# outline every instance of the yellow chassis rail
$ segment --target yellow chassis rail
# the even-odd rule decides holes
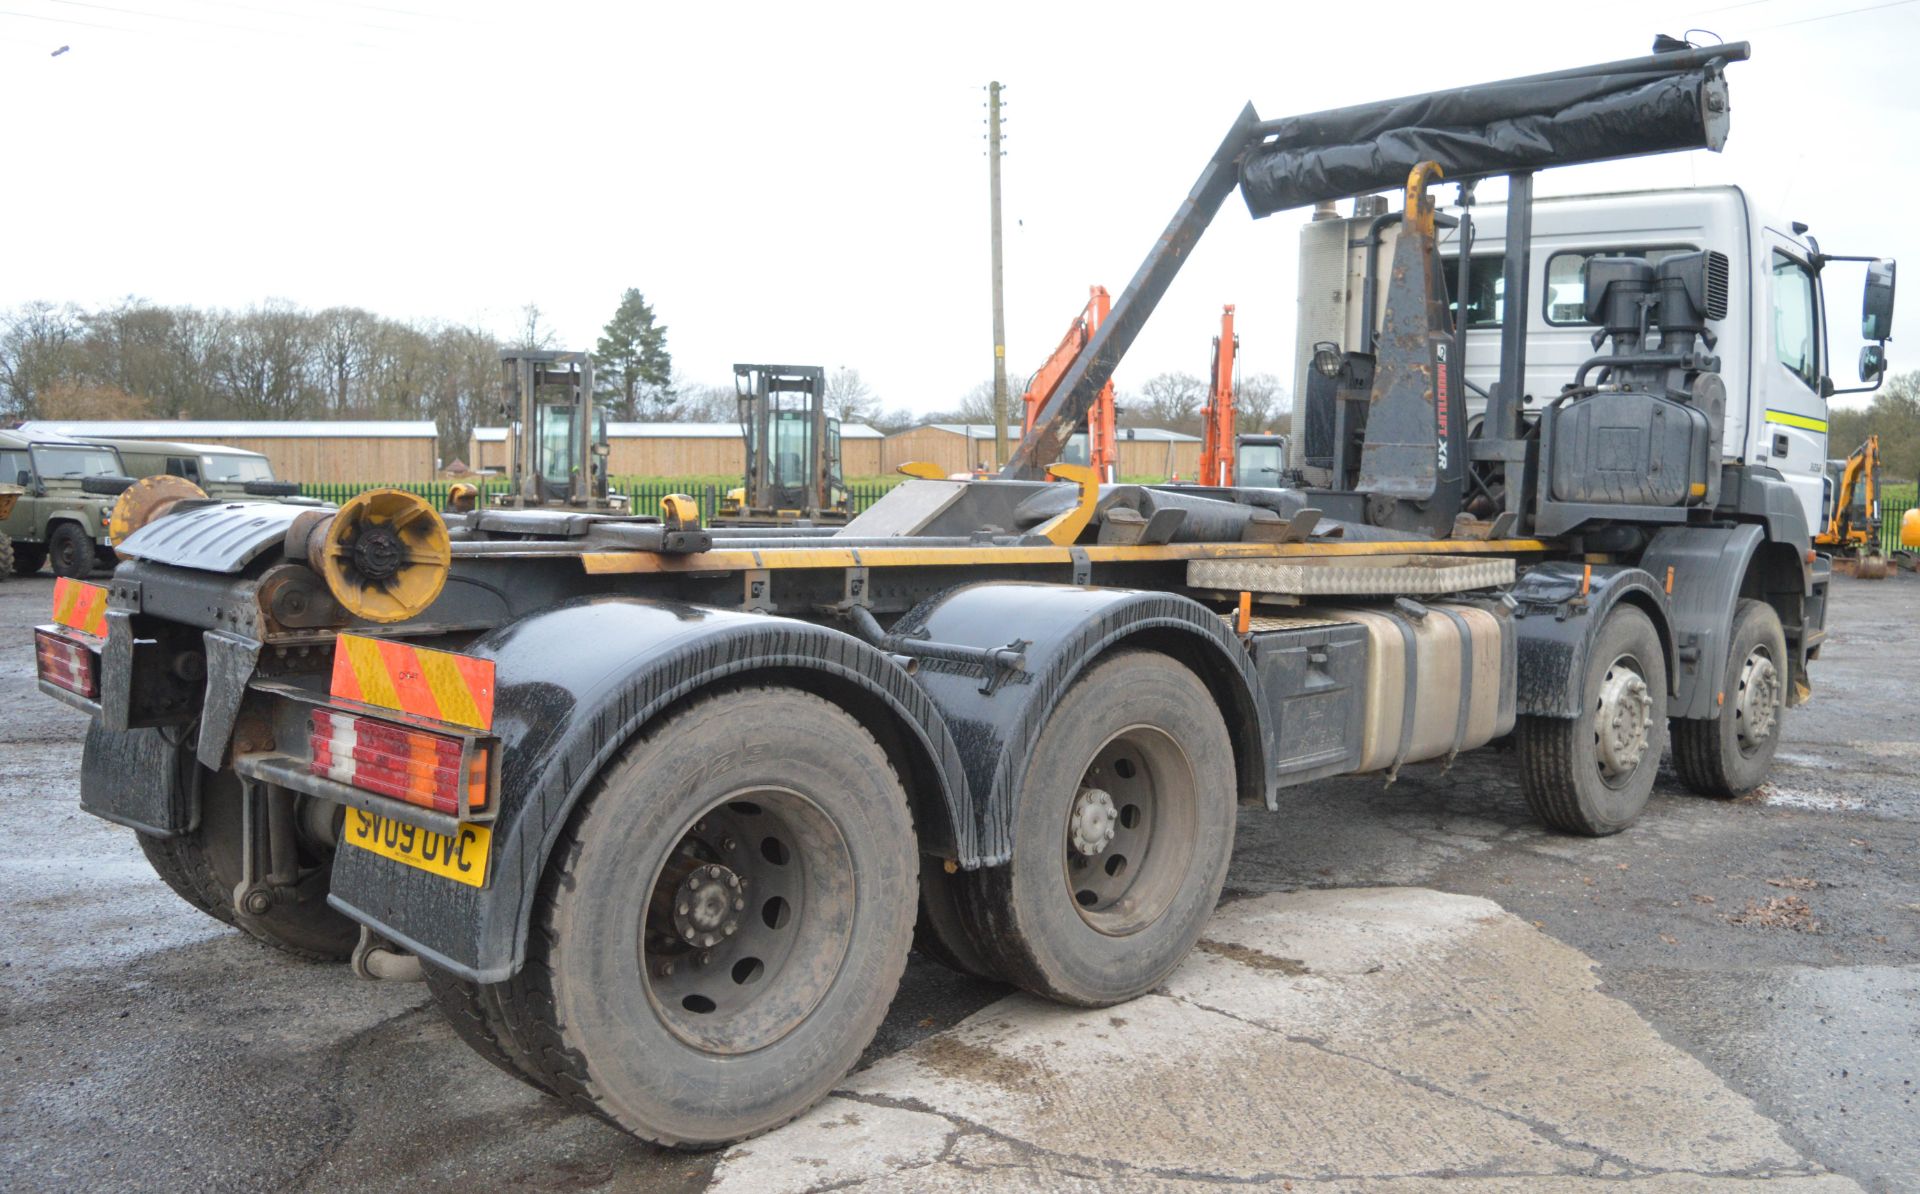
[[[1550,542],[1533,539],[1430,540],[1335,543],[1194,543],[1155,545],[1089,545],[1078,548],[1062,545],[917,547],[911,546],[867,548],[804,547],[749,549],[718,548],[698,554],[676,555],[620,551],[587,553],[580,558],[589,574],[674,573],[709,573],[754,570],[1072,564],[1079,551],[1088,563],[1145,563],[1208,559],[1327,559],[1391,555],[1510,555],[1543,553],[1556,549]]]

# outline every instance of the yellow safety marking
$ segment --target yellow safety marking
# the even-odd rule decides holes
[[[104,638],[106,634],[105,616],[107,603],[107,591],[104,587],[63,577],[56,580],[53,607],[53,618],[56,624],[96,637]]]
[[[356,698],[366,704],[395,709],[400,708],[400,700],[393,677],[388,670],[380,648],[380,640],[350,635],[341,635],[336,638],[336,651],[344,651],[358,690]]]
[[[1824,433],[1829,429],[1828,421],[1787,412],[1768,409],[1765,413],[1764,422]]]
[[[1032,546],[863,548],[856,554],[852,549],[812,547],[717,550],[681,555],[636,551],[589,552],[580,557],[589,574],[726,572],[747,569],[1024,565],[1072,562],[1071,545],[1036,545]],[[1081,549],[1092,563],[1138,563],[1209,559],[1280,559],[1360,557],[1409,554],[1442,555],[1495,555],[1541,553],[1553,550],[1555,545],[1537,539],[1326,543],[1203,543],[1151,545],[1087,545]]]
[[[415,653],[422,675],[439,708],[439,719],[456,724],[486,728],[486,723],[466,677],[461,672],[456,657],[448,653],[421,649]]]

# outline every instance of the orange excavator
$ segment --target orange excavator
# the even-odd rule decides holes
[[[1235,485],[1235,376],[1238,342],[1234,329],[1234,305],[1225,305],[1222,311],[1220,335],[1213,340],[1213,355],[1209,381],[1209,391],[1203,411],[1203,430],[1201,456],[1198,481],[1201,485],[1230,487]]]
[[[1074,318],[1065,336],[1046,362],[1033,374],[1023,398],[1024,407],[1023,436],[1032,431],[1036,418],[1077,356],[1111,312],[1111,297],[1104,287],[1092,286],[1086,307]],[[1084,463],[1092,467],[1100,482],[1117,482],[1116,406],[1113,383],[1108,381],[1087,413],[1084,435]],[[1079,434],[1070,439],[1062,460],[1080,464],[1073,440],[1082,438]]]
[[[1879,448],[1877,435],[1869,435],[1864,443],[1843,461],[1829,461],[1827,470],[1831,505],[1827,526],[1813,536],[1813,545],[1833,553],[1835,570],[1864,579],[1883,579],[1890,573],[1881,540],[1879,489]]]

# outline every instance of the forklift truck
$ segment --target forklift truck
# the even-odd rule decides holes
[[[734,371],[746,457],[744,486],[726,493],[714,525],[742,527],[809,526],[843,526],[852,516],[850,496],[843,483],[840,421],[825,411],[825,370],[818,366],[735,364]]]

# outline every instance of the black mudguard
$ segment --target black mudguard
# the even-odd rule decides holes
[[[1725,675],[1734,615],[1740,598],[1747,595],[1774,604],[1788,633],[1790,645],[1801,646],[1791,662],[1792,679],[1804,682],[1806,673],[1805,617],[1815,578],[1802,533],[1798,544],[1769,537],[1772,524],[1744,523],[1732,526],[1666,528],[1655,535],[1642,557],[1642,566],[1657,579],[1672,575],[1672,618],[1682,664],[1676,673],[1671,716],[1692,719],[1714,719],[1721,710],[1720,678]],[[1789,685],[1789,704],[1799,704],[1798,685]],[[1792,533],[1798,525],[1783,517],[1786,532]],[[1782,482],[1771,488],[1791,495]],[[1797,499],[1787,514],[1798,514]]]
[[[487,634],[466,651],[496,662],[495,733],[502,743],[502,774],[488,885],[473,889],[358,849],[336,855],[330,901],[336,908],[435,963],[476,982],[502,981],[520,966],[537,886],[554,844],[583,791],[633,735],[664,711],[702,690],[732,679],[792,685],[820,692],[855,711],[881,738],[895,737],[924,849],[969,861],[980,854],[972,820],[964,816],[966,781],[959,750],[929,695],[881,651],[842,632],[804,622],[655,600],[596,598],[561,605]]]
[[[1670,683],[1678,673],[1669,603],[1662,586],[1643,568],[1624,565],[1586,565],[1568,562],[1550,562],[1529,569],[1509,593],[1517,603],[1514,620],[1518,651],[1516,713],[1526,716],[1573,718],[1582,712],[1586,660],[1592,642],[1611,610],[1622,601],[1629,601],[1648,613],[1663,644]]]
[[[923,603],[892,628],[895,639],[922,635],[931,642],[987,649],[1014,646],[1026,656],[1020,671],[995,673],[963,663],[922,658],[916,679],[931,694],[964,752],[980,865],[998,865],[1011,857],[1013,816],[1028,757],[1052,707],[1095,657],[1116,646],[1135,645],[1171,653],[1191,666],[1213,690],[1234,742],[1241,800],[1274,804],[1274,778],[1268,761],[1272,731],[1249,654],[1216,614],[1187,597],[1164,593],[1060,585],[988,582],[955,589]]]

